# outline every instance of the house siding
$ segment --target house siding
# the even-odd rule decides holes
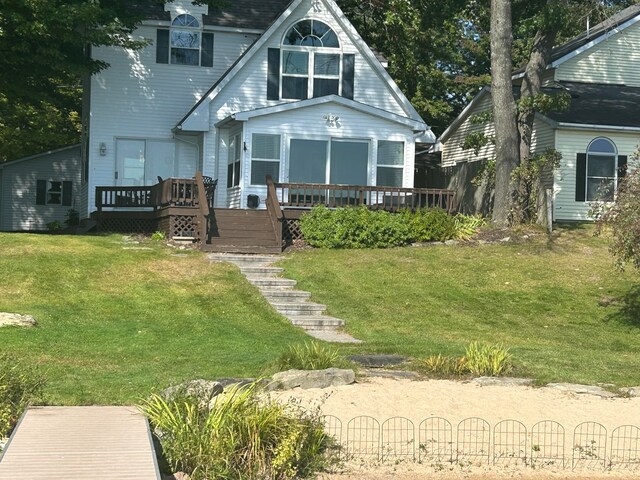
[[[81,189],[81,169],[80,146],[46,153],[24,160],[6,164],[2,167],[0,194],[0,231],[14,231],[47,230],[46,224],[57,220],[63,227],[68,210],[72,208],[77,210],[82,201],[80,193]],[[36,190],[37,180],[73,181],[73,189],[72,206],[52,205],[36,205]]]
[[[258,195],[261,200],[261,207],[265,207],[266,187],[251,185],[251,142],[253,133],[281,134],[280,178],[274,180],[288,182],[288,148],[291,138],[364,140],[369,141],[369,154],[368,185],[376,185],[377,157],[377,145],[379,140],[403,141],[405,146],[404,153],[403,187],[413,187],[415,147],[412,130],[387,120],[360,112],[344,106],[332,104],[313,106],[251,119],[246,124],[243,134],[243,140],[247,146],[244,156],[243,169],[241,173],[242,197],[239,205],[245,209],[248,194]],[[339,123],[331,127],[323,117],[329,112],[340,117]]]
[[[631,167],[632,156],[636,153],[640,139],[640,133],[623,133],[610,131],[596,130],[577,131],[559,128],[556,132],[556,141],[558,151],[562,154],[561,167],[555,172],[554,199],[554,220],[561,221],[581,221],[592,220],[589,216],[590,202],[575,202],[576,178],[576,153],[585,153],[590,142],[597,137],[606,137],[615,143],[618,149],[619,155],[627,155]]]
[[[636,47],[640,44],[640,21],[618,33],[611,36],[589,49],[559,65],[556,71],[556,81],[577,81],[589,83],[620,84],[636,87],[640,86],[640,70],[637,66],[640,62],[640,49]]]
[[[409,116],[404,108],[393,96],[387,83],[352,42],[348,34],[339,24],[328,9],[323,5],[320,12],[315,11],[312,0],[304,0],[287,18],[285,22],[278,28],[236,75],[209,104],[210,133],[206,135],[208,158],[207,163],[215,160],[213,152],[219,151],[220,157],[216,163],[215,176],[221,185],[226,185],[227,167],[227,151],[225,147],[218,148],[215,124],[233,113],[281,104],[287,102],[282,100],[267,100],[267,48],[280,48],[283,35],[292,25],[303,18],[313,18],[323,21],[335,31],[339,38],[343,53],[356,55],[355,63],[354,100],[398,115]],[[216,195],[216,204],[221,207],[227,204],[222,195]],[[399,127],[393,126],[389,132],[397,131]],[[248,192],[244,192],[243,206]]]
[[[116,182],[114,174],[116,168],[115,145],[118,138],[173,139],[172,128],[256,39],[257,35],[253,33],[240,33],[214,30],[214,66],[210,68],[156,63],[155,39],[157,26],[143,25],[134,32],[134,39],[152,39],[152,44],[138,51],[112,47],[93,48],[93,58],[107,62],[110,67],[91,78],[91,114],[90,137],[88,147],[90,158],[90,182],[86,204],[90,213],[95,205],[95,186],[112,185]],[[106,155],[100,157],[99,150],[101,142],[107,147]]]

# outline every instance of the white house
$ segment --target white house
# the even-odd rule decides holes
[[[218,180],[215,207],[246,208],[248,195],[257,195],[262,209],[267,192],[265,180],[268,174],[276,181],[331,184],[413,186],[415,134],[435,142],[434,135],[333,0],[235,0],[221,11],[194,5],[188,0],[178,0],[147,12],[147,18],[133,36],[151,41],[147,47],[136,51],[110,47],[93,48],[92,55],[111,66],[91,78],[84,109],[83,161],[89,171],[78,202],[83,217],[95,210],[96,186],[148,186],[168,177],[191,178],[197,171]]]
[[[561,164],[549,186],[553,191],[553,221],[587,221],[592,202],[603,198],[603,191],[610,192],[605,199],[614,197],[619,178],[625,175],[627,163],[637,151],[640,140],[640,116],[637,109],[640,104],[640,6],[636,5],[628,8],[555,49],[545,75],[545,91],[551,93],[563,90],[572,95],[569,110],[536,115],[533,139],[533,151],[538,154],[552,147],[562,154]],[[449,187],[457,190],[463,209],[470,210],[480,208],[486,200],[487,193],[470,185],[469,180],[482,162],[494,157],[494,145],[488,144],[477,153],[462,148],[463,141],[471,132],[482,132],[492,136],[495,127],[491,123],[478,125],[473,120],[473,116],[491,109],[491,91],[485,87],[439,138],[442,167],[451,172]],[[522,74],[514,74],[514,87],[518,87]]]

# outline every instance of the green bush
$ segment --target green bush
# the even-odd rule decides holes
[[[418,242],[443,241],[456,238],[456,226],[454,217],[441,208],[428,208],[413,212],[409,211],[405,211],[400,214],[409,227],[411,240]]]
[[[44,381],[35,369],[21,364],[17,358],[0,353],[0,438],[8,436],[22,414],[29,405],[41,400]]]
[[[509,372],[512,369],[511,356],[509,349],[500,344],[488,345],[490,344],[481,344],[477,342],[473,342],[467,347],[465,355],[467,362],[467,367],[470,372],[475,375],[486,376],[499,376]]]
[[[253,385],[233,388],[216,397],[210,402],[191,396],[168,401],[157,395],[142,403],[140,409],[149,419],[161,443],[164,456],[173,470],[187,472],[192,480],[227,479],[269,479],[280,480],[310,477],[330,464],[333,460],[332,452],[333,440],[325,433],[319,414],[305,412],[288,404],[281,404],[260,396],[257,387]]]
[[[292,369],[303,370],[320,370],[335,367],[344,367],[349,366],[348,362],[340,355],[337,349],[314,342],[305,342],[304,345],[292,345],[278,359],[277,366],[280,371]]]
[[[419,367],[428,373],[437,376],[447,377],[454,376],[460,376],[468,373],[467,365],[467,361],[465,357],[460,357],[444,356],[439,354],[437,355],[432,355],[419,362]]]

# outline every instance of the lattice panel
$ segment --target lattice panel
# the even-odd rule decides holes
[[[150,219],[116,218],[103,218],[98,220],[99,230],[103,232],[126,233],[131,233],[150,234],[158,230],[158,221],[155,219]]]
[[[200,240],[200,235],[198,221],[198,217],[194,215],[175,215],[170,217],[170,237],[174,239],[182,237],[192,237],[197,239],[195,240]]]
[[[300,228],[300,224],[299,219],[285,219],[284,225],[283,238],[286,245],[290,245],[295,241],[305,239]]]

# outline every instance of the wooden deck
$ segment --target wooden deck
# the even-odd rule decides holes
[[[21,419],[0,459],[0,479],[23,480],[116,480],[160,480],[160,475],[147,421],[134,407],[110,407],[90,406],[86,407],[40,407],[30,408]]]

